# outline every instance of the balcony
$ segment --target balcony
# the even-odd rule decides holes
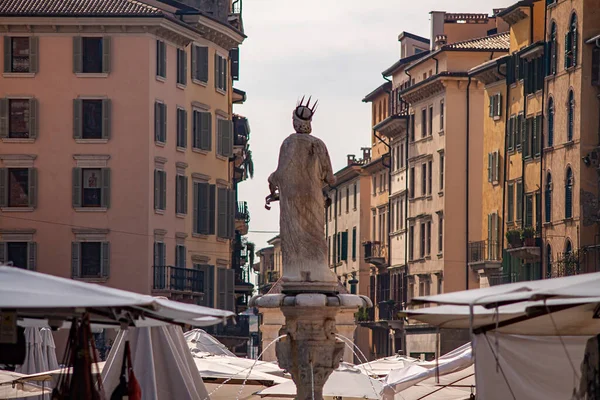
[[[247,202],[243,201],[239,201],[236,206],[235,215],[235,227],[238,232],[242,235],[246,235],[248,232],[250,217]]]
[[[547,278],[553,278],[570,276],[579,275],[585,273],[584,268],[582,268],[582,264],[580,258],[580,254],[577,250],[576,252],[561,253],[558,259],[549,267],[550,271],[547,276]]]
[[[387,266],[387,246],[377,241],[370,242],[363,242],[364,250],[364,257],[365,261],[378,267]]]
[[[469,242],[468,247],[468,264],[474,271],[486,273],[500,269],[502,263],[500,255],[500,243],[497,241],[482,240],[484,241]]]
[[[521,230],[509,230],[507,233],[508,247],[507,252],[512,256],[528,262],[539,262],[541,259],[541,240],[535,232],[530,228],[526,228],[525,231],[529,232],[528,237],[523,238],[524,234]]]
[[[279,280],[280,276],[279,272],[277,271],[266,271],[265,273],[260,276],[259,285],[259,291],[262,293],[267,293],[275,283]]]
[[[234,137],[234,146],[241,146],[245,147],[249,140],[250,133],[250,129],[247,117],[236,115],[234,115],[232,119],[233,123]]]
[[[152,295],[163,295],[174,300],[192,300],[202,296],[204,289],[204,275],[203,271],[171,266],[153,266],[153,278]]]

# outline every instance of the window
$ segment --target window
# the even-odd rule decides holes
[[[355,227],[353,227],[352,234],[352,260],[356,260],[357,241],[357,228]]]
[[[419,246],[420,252],[420,258],[424,258],[425,257],[426,245],[426,224],[421,222],[420,227],[420,248]]]
[[[187,208],[188,186],[188,179],[186,176],[177,174],[176,179],[176,213],[184,215],[187,214]]]
[[[373,241],[377,241],[376,232],[377,232],[376,227],[377,219],[376,214],[376,210],[374,209],[372,209],[372,237]]]
[[[215,53],[215,88],[223,91],[227,90],[227,59]]]
[[[183,85],[187,85],[187,54],[185,49],[177,48],[177,83]]]
[[[341,215],[342,211],[342,193],[339,193],[338,191],[337,196],[338,203],[337,205],[338,215]]]
[[[422,196],[426,196],[427,194],[427,164],[425,163],[422,164],[421,183],[421,194]]]
[[[166,78],[167,56],[166,51],[166,43],[160,40],[156,40],[156,75],[163,78]]]
[[[430,137],[432,135],[433,127],[433,105],[430,105],[429,108],[429,112],[428,129],[428,133]]]
[[[431,221],[427,221],[426,226],[426,244],[425,255],[428,256],[431,254]]]
[[[502,115],[502,97],[501,93],[498,93],[491,96],[489,96],[489,116],[495,119],[496,119]]]
[[[551,96],[548,101],[547,120],[547,143],[548,147],[552,147],[554,143],[554,116],[555,112],[554,101]]]
[[[218,132],[217,143],[217,153],[222,156],[229,158],[233,155],[233,121],[219,118],[217,120],[217,128]]]
[[[163,144],[166,143],[167,125],[167,108],[166,104],[159,102],[155,102],[154,113],[154,122],[155,142]]]
[[[37,99],[10,99],[4,98],[0,100],[0,138],[33,139],[37,137]]]
[[[565,184],[565,218],[573,218],[573,188],[574,184],[572,171],[570,167],[567,167],[566,177]]]
[[[428,133],[427,126],[427,109],[425,108],[423,108],[421,114],[421,137],[424,138],[427,136],[427,131]]]
[[[500,158],[500,154],[498,150],[488,154],[488,182],[494,183],[498,183],[499,181],[500,164],[499,160]]]
[[[568,106],[567,129],[567,141],[569,142],[573,140],[574,132],[574,124],[575,108],[574,93],[571,89],[568,96]]]
[[[177,147],[183,149],[187,148],[187,111],[181,108],[177,108]]]
[[[186,268],[186,247],[183,245],[176,245],[175,252],[175,266],[179,268]]]
[[[488,215],[488,236],[487,253],[490,260],[498,260],[498,255],[499,249],[498,245],[499,243],[498,239],[499,233],[499,221],[498,214],[494,212],[494,213]]]
[[[507,202],[508,206],[507,213],[507,222],[511,224],[514,220],[514,184],[510,182],[507,186]]]
[[[0,207],[36,207],[37,168],[0,168]]]
[[[415,114],[410,114],[409,117],[409,138],[411,142],[414,142],[415,140]]]
[[[549,51],[547,55],[548,59],[548,75],[555,75],[557,71],[557,51],[558,47],[557,36],[557,24],[553,21],[551,25],[549,43]]]
[[[526,121],[522,112],[517,115],[517,117],[515,120],[514,137],[515,135],[515,144],[517,151],[521,151],[523,138],[525,137],[526,133]]]
[[[37,244],[34,242],[23,242],[10,241],[6,242],[0,242],[0,264],[12,262],[13,267],[31,270],[36,270],[36,262]]]
[[[442,215],[438,215],[438,252],[440,255],[443,251],[443,224],[444,220]]]
[[[541,232],[542,217],[541,200],[541,191],[537,190],[534,195],[535,197],[535,207],[536,231]]]
[[[432,169],[433,171],[432,164],[432,160],[431,160],[429,161],[428,162],[428,177],[427,194],[430,195],[431,195],[432,191]]]
[[[80,99],[78,98],[73,100],[73,135],[74,139],[104,139],[106,140],[110,138],[110,121],[111,101],[108,99]]]
[[[4,36],[4,73],[36,73],[38,65],[38,37],[16,37]]]
[[[210,235],[215,234],[215,216],[216,194],[216,186],[208,183],[200,182],[194,182],[193,187],[193,233],[195,234]]]
[[[541,141],[542,129],[542,115],[539,115],[533,118],[532,117],[533,122],[533,126],[532,131],[533,134],[532,143],[533,150],[532,151],[534,157],[539,157],[541,154],[541,149],[542,145]]]
[[[375,196],[376,196],[377,186],[377,177],[378,176],[374,175],[372,177],[372,195]]]
[[[533,195],[528,193],[525,197],[525,226],[530,228],[533,224]]]
[[[154,266],[157,267],[165,267],[167,266],[166,257],[166,247],[165,243],[157,241],[155,241],[154,244]]]
[[[232,238],[234,235],[234,225],[235,209],[236,205],[235,200],[235,192],[226,188],[217,188],[217,236],[221,238]]]
[[[350,212],[349,211],[350,197],[350,190],[348,186],[346,189],[346,213]]]
[[[546,249],[546,266],[547,276],[550,277],[552,272],[552,263],[553,265],[552,258],[552,250],[550,244],[547,244]]]
[[[196,81],[207,83],[208,81],[208,48],[192,45],[192,79]]]
[[[162,170],[154,169],[154,209],[163,211],[166,210],[166,200],[167,196],[166,179],[166,171]]]
[[[109,278],[110,253],[110,246],[108,242],[72,242],[72,274],[73,278]]]
[[[441,192],[444,188],[444,169],[445,153],[440,151],[439,156],[439,188]]]
[[[515,132],[516,122],[516,118],[513,114],[513,116],[510,116],[509,120],[507,122],[507,145],[508,151],[512,151],[514,150],[515,142]]]
[[[412,167],[410,168],[409,179],[409,198],[414,199],[415,193],[415,171],[414,167]]]
[[[353,209],[356,210],[357,210],[358,191],[357,183],[354,183],[353,188],[354,192],[353,201]]]
[[[348,260],[348,232],[347,230],[343,232],[341,232],[341,260],[346,261]]]
[[[414,225],[411,225],[409,228],[409,259],[410,261],[414,260]]]
[[[565,250],[565,254],[571,254],[572,252],[572,244],[570,240],[568,238],[566,241]]]
[[[206,151],[210,151],[212,147],[212,118],[210,112],[205,112],[194,110],[193,113],[193,148]]]
[[[517,221],[521,221],[523,216],[523,185],[522,181],[518,181],[516,184],[516,197],[517,195],[516,204],[516,214],[517,212],[516,219]]]
[[[110,204],[110,168],[73,168],[73,208],[88,207],[97,207],[108,208]]]
[[[531,157],[531,143],[533,123],[533,118],[527,118],[526,120],[525,129],[523,132],[523,139],[522,150],[523,158],[527,158]]]
[[[573,13],[570,20],[569,31],[565,35],[565,58],[564,65],[566,69],[573,67],[577,65],[577,52],[578,40],[577,21],[577,17],[575,13]]]
[[[444,99],[440,100],[440,110],[439,127],[440,131],[443,131],[444,129],[444,115],[445,111],[444,104]]]
[[[552,218],[552,178],[550,173],[548,172],[546,179],[545,194],[545,222],[551,222]]]

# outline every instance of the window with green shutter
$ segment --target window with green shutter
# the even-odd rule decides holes
[[[111,186],[111,173],[110,168],[73,168],[72,179],[73,177],[72,203],[74,208],[89,207],[110,208]]]
[[[77,98],[73,100],[73,137],[77,140],[96,140],[100,139],[105,140],[109,140],[111,133],[111,99],[81,99]]]
[[[521,221],[523,217],[523,185],[522,181],[518,181],[516,184],[516,221]]]
[[[156,143],[165,144],[167,139],[167,107],[164,103],[156,101],[154,109],[154,125],[155,141]]]
[[[507,222],[511,224],[514,220],[514,184],[510,182],[507,186]]]
[[[181,149],[185,149],[187,146],[187,111],[181,108],[177,108],[177,148]]]
[[[348,260],[348,231],[343,231],[345,232],[341,232],[341,260],[346,261]]]
[[[175,252],[175,266],[179,268],[186,268],[186,247],[183,245],[176,245]],[[184,287],[186,285],[182,284],[180,286]]]
[[[514,124],[515,116],[510,116],[510,117],[507,123],[507,143],[508,151],[512,151],[514,148]]]
[[[523,137],[523,143],[522,147],[523,157],[528,159],[531,155],[531,148],[532,126],[532,118],[528,118],[526,119],[525,120],[525,129],[522,133]]]
[[[569,142],[573,140],[574,134],[574,127],[575,109],[575,105],[574,94],[573,90],[570,90],[568,95],[567,118],[567,141]]]
[[[356,260],[357,254],[356,255],[357,249],[357,228],[355,227],[353,227],[352,234],[352,260]]]
[[[221,238],[229,238],[228,217],[228,190],[225,188],[218,188],[217,191],[217,236]]]
[[[533,211],[534,213],[533,206],[533,195],[528,193],[525,197],[525,227],[529,227],[533,226]]]
[[[215,53],[214,61],[215,65],[214,71],[215,69],[215,88],[222,91],[227,91],[227,59]]]
[[[39,38],[34,36],[28,37],[19,36],[15,37],[8,36],[4,36],[4,73],[38,73]]]
[[[185,49],[177,48],[177,83],[181,85],[187,85],[187,53]]]
[[[35,271],[37,262],[37,242],[19,242],[11,241],[9,242],[0,242],[0,264],[12,264],[12,266],[23,269],[26,269]]]
[[[72,242],[72,278],[90,278],[95,279],[102,278],[106,279],[110,277],[110,242]]]
[[[183,215],[187,214],[187,207],[188,199],[187,201],[188,193],[188,178],[183,175],[177,175],[176,178],[176,213]]]
[[[75,36],[73,39],[73,71],[77,74],[96,74],[101,73],[106,74],[110,73],[111,67],[111,38],[107,36],[101,37],[87,37]]]
[[[166,53],[166,43],[160,40],[156,40],[156,75],[163,78],[166,78],[167,54]]]
[[[198,305],[209,307],[214,307],[215,290],[215,266],[206,264],[194,264],[194,269],[199,270],[202,274],[201,273],[202,281],[202,291],[203,295]]]
[[[192,45],[192,77],[193,81],[204,83],[208,83],[208,73],[209,69],[208,62],[209,59],[208,54],[208,47],[204,47]]]
[[[154,169],[154,209],[163,211],[166,210],[167,194],[166,180],[167,181],[166,175],[166,171],[162,170]]]
[[[231,61],[231,74],[232,80],[237,81],[239,80],[239,48],[234,48],[229,51],[229,57]]]
[[[209,112],[205,112],[194,110],[193,113],[193,148],[206,151],[210,151],[212,147],[212,114]]]
[[[233,121],[217,118],[218,132],[217,153],[225,157],[231,157],[233,154]]]
[[[1,98],[0,101],[0,138],[17,139],[36,139],[38,135],[38,102],[36,98],[24,99]]]
[[[573,174],[571,168],[567,166],[567,170],[565,184],[565,218],[573,218],[573,197],[574,185]]]
[[[154,266],[157,267],[165,267],[167,266],[166,257],[166,246],[164,242],[160,241],[155,241],[154,244],[154,252],[153,256],[154,260]]]

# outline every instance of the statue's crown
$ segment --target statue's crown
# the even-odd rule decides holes
[[[295,110],[294,115],[298,118],[305,121],[310,121],[315,113],[317,108],[318,100],[313,103],[312,109],[310,106],[310,102],[312,97],[311,95],[305,105],[304,102],[305,96],[303,96],[301,100],[297,103],[297,106]]]

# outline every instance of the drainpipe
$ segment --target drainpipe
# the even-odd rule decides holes
[[[379,141],[385,145],[388,150],[389,160],[390,158],[390,164],[386,165],[383,159],[382,163],[388,170],[388,206],[387,229],[388,233],[387,237],[388,251],[388,267],[392,266],[391,265],[391,254],[392,256],[390,235],[391,221],[390,215],[391,207],[391,198],[390,200],[391,191],[391,146],[387,143],[378,135],[376,131],[374,131],[374,135]]]
[[[538,225],[540,228],[540,238],[542,237],[543,223],[543,215],[542,211],[543,207],[543,185],[544,163],[544,134],[545,106],[546,82],[545,76],[544,76],[542,88],[542,95],[541,108],[542,122],[540,130],[540,167],[539,188],[540,210],[536,210],[539,214],[535,216],[538,218]],[[544,255],[544,244],[545,240],[540,240],[540,253],[541,257],[540,264],[540,279],[544,279]],[[544,6],[544,50],[547,49],[546,43],[547,27],[547,8]],[[545,66],[547,65],[546,60],[547,55],[545,50],[542,60]],[[546,72],[545,67],[544,69],[544,75]]]
[[[336,275],[336,279],[337,277],[337,257],[339,256],[338,252],[342,250],[340,245],[340,249],[337,249],[338,237],[337,239],[338,233],[338,197],[339,195],[337,186],[334,188],[335,192],[335,206],[333,212],[334,210],[334,239],[333,248],[336,249],[334,261],[333,266],[334,264],[334,272]]]
[[[505,197],[507,183],[506,182],[508,163],[508,136],[509,112],[510,100],[509,102],[510,94],[510,85],[507,80],[505,74],[500,73],[500,63],[497,66],[497,72],[505,78],[506,93],[505,98],[505,122],[504,145],[503,170],[502,181],[503,179],[502,202],[502,224],[499,250],[503,256],[506,222],[505,216],[506,208],[506,195]]]
[[[529,5],[530,9],[530,14],[529,18],[530,26],[530,44],[533,44],[534,40],[534,35],[533,31],[534,23],[534,14],[533,16],[534,10],[534,4],[532,3]],[[545,13],[546,15],[546,10]],[[545,41],[545,36],[544,39]]]
[[[466,91],[466,160],[466,193],[465,191],[466,199],[466,241],[465,252],[466,260],[465,280],[466,290],[470,289],[469,288],[469,268],[468,264],[469,248],[468,244],[469,242],[469,149],[470,145],[469,141],[470,137],[470,88],[472,79],[469,75]]]

